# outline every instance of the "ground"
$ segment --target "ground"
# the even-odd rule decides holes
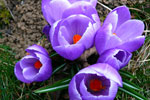
[[[4,7],[7,13],[3,13],[9,17],[4,22],[0,23],[0,71],[1,69],[0,76],[0,97],[3,100],[15,100],[17,99],[22,100],[26,99],[41,100],[60,100],[61,97],[63,100],[67,100],[69,98],[67,93],[67,89],[61,91],[50,93],[41,94],[37,94],[32,91],[46,85],[49,85],[62,78],[67,76],[71,72],[66,72],[71,69],[73,62],[68,61],[64,59],[58,55],[52,57],[54,69],[62,64],[67,63],[65,67],[49,80],[42,83],[38,83],[26,84],[22,83],[15,78],[13,70],[16,62],[26,54],[25,49],[29,46],[33,44],[39,44],[46,48],[51,54],[56,52],[53,51],[49,42],[46,38],[43,38],[42,28],[47,24],[42,14],[41,9],[41,0],[0,0],[0,10],[4,12]],[[150,0],[97,0],[102,4],[97,4],[97,10],[102,22],[106,16],[109,12],[108,8],[112,9],[120,5],[127,5],[130,9],[133,18],[138,19],[144,21],[145,25],[145,32],[142,34],[146,36],[145,44],[137,51],[133,53],[134,55],[128,65],[124,70],[127,70],[137,77],[130,80],[140,87],[144,89],[146,92],[141,91],[140,93],[146,97],[150,99],[150,61],[150,24],[149,26],[150,20]],[[122,98],[126,98],[124,100],[132,99],[135,100],[134,98],[125,94],[119,91],[116,100],[120,100]],[[0,20],[4,19],[1,12]],[[76,63],[83,63],[77,60]],[[87,59],[91,59],[92,55]],[[106,7],[102,6],[103,3]],[[91,62],[86,63],[90,64]],[[83,66],[79,66],[80,68]]]

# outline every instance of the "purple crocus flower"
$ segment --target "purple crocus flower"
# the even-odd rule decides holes
[[[90,2],[94,8],[95,6],[96,8],[97,0],[67,0],[71,3],[74,3],[79,1],[83,1]]]
[[[132,52],[136,50],[142,46],[144,42],[145,38],[145,36],[141,36],[144,30],[144,25],[142,21],[133,19],[130,19],[131,17],[129,10],[126,6],[120,6],[111,11],[106,18],[104,22],[102,27],[101,27],[97,33],[95,40],[95,42],[96,48],[99,54],[101,54],[105,51],[109,49],[115,48],[119,48],[127,51]]]
[[[59,54],[65,58],[70,60],[74,60],[81,56],[81,55],[84,51],[92,46],[93,46],[94,40],[95,35],[98,29],[99,29],[100,23],[99,17],[98,17],[96,9],[92,7],[90,3],[82,1],[80,1],[73,4],[72,5],[69,9],[65,10],[62,16],[63,16],[63,19],[56,22],[52,25],[50,32],[50,38],[53,49]]]
[[[50,25],[45,25],[42,31],[45,35],[50,42],[49,38],[49,36],[50,28],[51,28]]]
[[[130,60],[132,56],[133,55],[129,52],[121,49],[109,49],[111,50],[106,50],[105,52],[101,54],[97,62],[100,63],[106,63],[110,65],[114,68],[118,70],[119,70],[125,66],[126,65],[127,65]]]
[[[79,3],[83,3],[86,2],[90,4],[94,7],[96,6],[97,0],[42,0],[42,11],[45,18],[50,25],[51,25],[55,22],[61,19],[62,19],[63,12],[73,4],[79,2]],[[85,2],[82,2],[83,1]]]
[[[70,100],[114,100],[115,97],[118,90],[118,86],[121,86],[122,88],[122,80],[118,72],[113,68],[109,65],[104,63],[98,63],[94,65],[92,65],[81,70],[74,76],[69,85],[69,94]]]
[[[28,55],[27,55],[20,60],[20,61],[16,63],[15,67],[14,72],[18,80],[19,80],[25,83],[37,82],[46,80],[50,77],[52,72],[51,59],[50,59],[48,54],[46,50],[40,46],[38,45],[33,45],[29,47],[25,50],[28,52]]]

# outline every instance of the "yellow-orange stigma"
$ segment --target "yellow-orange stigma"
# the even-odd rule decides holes
[[[118,35],[115,33],[113,33],[113,35]]]
[[[81,36],[77,34],[73,36],[73,43],[76,44],[81,38]]]
[[[34,64],[34,66],[36,69],[40,69],[42,66],[41,62],[40,61],[36,61]]]
[[[101,81],[97,79],[92,79],[94,80],[90,80],[90,84],[89,85],[91,90],[95,92],[99,91],[106,88],[104,87],[106,86],[102,86],[102,82]]]
[[[30,55],[31,54],[27,52],[26,55]]]

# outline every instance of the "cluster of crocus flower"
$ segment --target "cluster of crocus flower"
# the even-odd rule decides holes
[[[96,10],[96,6],[97,0],[42,0],[42,11],[45,18],[49,24],[43,28],[43,32],[47,37],[51,44],[54,50],[60,55],[65,58],[69,60],[74,60],[78,58],[82,55],[84,51],[94,46],[95,46],[97,51],[100,56],[98,60],[97,59],[97,64],[92,65],[85,68],[80,71],[74,76],[69,85],[69,92],[70,100],[113,100],[115,97],[119,86],[122,87],[122,80],[118,72],[121,68],[128,64],[132,56],[132,52],[136,50],[141,47],[144,42],[145,38],[144,36],[141,36],[144,30],[144,25],[142,21],[136,20],[131,19],[131,16],[129,10],[126,6],[121,6],[116,8],[109,13],[104,22],[102,26],[101,26],[99,17]],[[36,81],[42,81],[48,79],[51,75],[52,68],[51,67],[51,61],[49,57],[47,52],[41,47],[37,45],[33,45],[26,50],[29,54],[23,58],[16,64],[15,69],[15,74],[18,79],[26,83],[30,83]]]

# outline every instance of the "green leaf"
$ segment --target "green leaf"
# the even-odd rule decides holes
[[[49,56],[52,57],[58,55],[58,53],[54,52],[56,53],[54,53],[51,55]]]
[[[135,78],[137,78],[135,76],[128,72],[121,70],[119,72],[121,76],[123,76],[134,79]]]
[[[67,89],[69,85],[70,84],[63,84],[65,85],[61,85],[53,87],[46,89],[33,91],[36,93],[40,93],[53,92],[59,90]]]
[[[72,78],[66,78],[64,79],[63,79],[59,81],[58,81],[55,83],[49,86],[43,87],[34,91],[36,93],[43,93],[47,92],[47,90],[50,92],[52,92],[54,88],[54,92],[55,91],[60,89],[61,90],[63,86],[64,85],[69,83],[71,79]],[[58,87],[58,88],[57,89],[57,87]]]
[[[142,91],[143,89],[131,82],[127,80],[123,79],[123,83],[124,87],[131,89],[138,90],[138,91]]]
[[[1,31],[0,33],[0,38],[2,39],[3,38],[2,33]]]
[[[52,75],[53,75],[61,69],[67,64],[65,63],[61,65],[55,69],[52,73]]]
[[[76,69],[79,73],[80,70],[79,65],[76,64]]]
[[[123,82],[124,87],[131,89],[132,89],[136,90],[141,91],[142,89],[137,88],[134,86],[125,82]]]
[[[129,89],[122,87],[124,88],[120,88],[119,86],[119,90],[128,94],[129,95],[130,95],[139,100],[149,100],[147,99],[143,96],[132,89],[133,90],[127,90]]]
[[[71,77],[73,77],[75,75],[74,66],[72,66],[71,69]]]

